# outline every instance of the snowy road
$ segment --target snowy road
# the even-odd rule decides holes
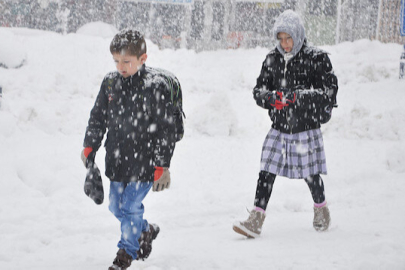
[[[304,181],[277,178],[261,237],[254,240],[245,239],[232,231],[232,222],[248,218],[247,208],[252,207],[259,167],[261,145],[270,126],[266,111],[256,106],[250,94],[268,49],[217,51],[196,53],[188,50],[160,51],[149,42],[149,56],[147,64],[173,71],[182,83],[186,118],[186,137],[177,146],[172,162],[172,185],[169,191],[148,194],[145,203],[147,220],[160,224],[161,232],[154,244],[152,255],[146,262],[134,262],[130,269],[160,270],[219,269],[405,269],[405,183],[405,142],[405,81],[398,80],[400,45],[362,40],[323,48],[331,53],[330,57],[339,81],[338,107],[330,123],[323,127],[329,174],[324,178],[333,224],[327,233],[316,233],[312,227],[312,198]],[[4,88],[0,115],[0,269],[81,269],[92,270],[107,269],[115,256],[119,234],[119,224],[108,210],[108,200],[100,206],[95,205],[82,191],[85,172],[79,156],[89,113],[103,77],[114,65],[108,50],[110,39],[78,34],[61,35],[36,30],[0,28],[0,37],[8,36],[1,42],[19,43],[21,48],[14,57],[26,58],[26,64],[20,69],[0,69],[0,85]],[[100,150],[95,160],[103,171],[104,150]],[[108,180],[104,177],[104,189],[108,192]]]

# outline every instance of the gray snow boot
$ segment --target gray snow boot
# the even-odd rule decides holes
[[[264,222],[265,217],[265,213],[259,211],[253,210],[250,213],[249,217],[246,221],[240,222],[235,222],[233,226],[233,230],[238,233],[243,235],[249,238],[256,238],[260,236],[262,226]]]
[[[331,222],[330,213],[327,205],[325,205],[321,207],[314,207],[314,213],[313,226],[316,231],[326,231],[329,227]]]

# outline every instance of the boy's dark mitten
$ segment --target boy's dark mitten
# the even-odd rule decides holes
[[[91,198],[96,204],[103,204],[104,194],[102,181],[101,174],[97,166],[94,162],[89,163],[88,162],[89,166],[88,165],[87,173],[84,186],[84,190],[85,194]]]
[[[87,169],[87,172],[84,186],[84,190],[85,194],[91,198],[96,204],[102,204],[104,198],[104,194],[102,182],[101,174],[97,166],[94,161],[96,152],[90,147],[86,147],[81,153],[81,157],[84,164]]]

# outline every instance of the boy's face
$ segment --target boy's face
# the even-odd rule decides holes
[[[281,33],[278,33],[277,38],[279,41],[281,46],[284,50],[286,53],[290,53],[292,51],[294,43],[292,37],[288,34],[283,32],[279,32]]]
[[[116,65],[117,71],[125,78],[129,77],[133,75],[138,72],[138,71],[142,66],[145,62],[147,58],[147,54],[144,54],[139,57],[127,54],[113,53],[113,59]]]

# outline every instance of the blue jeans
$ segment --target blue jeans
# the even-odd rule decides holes
[[[149,229],[148,221],[143,219],[144,207],[142,202],[152,186],[154,182],[133,182],[129,183],[111,182],[110,185],[110,190],[109,201],[110,199],[109,209],[121,223],[121,238],[118,244],[118,249],[123,249],[136,260],[137,255],[137,250],[139,250],[139,245],[138,240],[142,232]]]

